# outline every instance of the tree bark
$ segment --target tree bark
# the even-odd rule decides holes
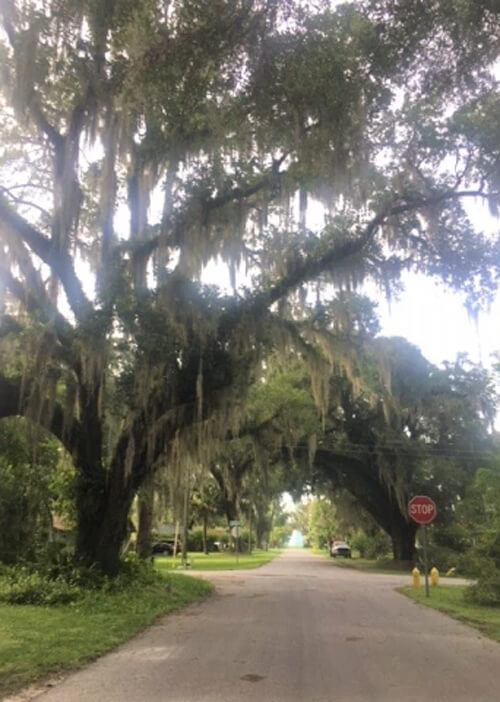
[[[394,560],[404,562],[413,563],[415,556],[415,538],[418,527],[415,523],[407,521],[402,517],[399,519],[395,519],[392,523],[389,536],[390,535]]]
[[[150,558],[152,551],[152,532],[154,512],[154,478],[150,474],[146,479],[139,493],[138,500],[138,529],[136,550],[139,558],[144,559]]]
[[[211,473],[219,487],[221,494],[223,509],[229,525],[231,521],[237,520],[238,516],[238,511],[237,498],[230,489],[225,480],[221,471],[213,466],[211,468]]]
[[[127,528],[130,509],[134,495],[132,491],[124,485],[111,485],[104,487],[102,483],[88,480],[84,474],[79,476],[76,501],[77,513],[77,534],[75,550],[75,557],[82,564],[88,566],[95,566],[102,572],[108,575],[115,575],[119,570],[121,549],[127,535]]]
[[[188,549],[189,513],[190,484],[190,479],[189,472],[186,472],[185,479],[183,509],[183,527],[182,550],[182,562],[185,567],[187,565]]]
[[[204,512],[203,515],[202,533],[203,549],[204,554],[208,554],[207,534],[208,524],[208,517],[206,512]]]

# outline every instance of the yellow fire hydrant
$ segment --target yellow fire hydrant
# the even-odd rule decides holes
[[[433,567],[430,572],[431,583],[434,587],[439,585],[439,570],[435,567]]]
[[[411,572],[413,581],[412,587],[418,590],[421,586],[421,578],[419,569],[415,566]]]

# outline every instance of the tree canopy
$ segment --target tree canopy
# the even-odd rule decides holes
[[[463,291],[472,310],[492,296],[499,277],[500,242],[473,229],[462,202],[475,197],[496,211],[499,199],[500,168],[495,67],[500,39],[498,11],[491,2],[359,2],[333,6],[326,0],[311,4],[295,0],[108,0],[104,2],[64,0],[4,0],[0,8],[3,27],[1,43],[0,263],[2,364],[0,416],[23,414],[48,427],[70,451],[77,471],[78,556],[110,572],[116,570],[131,500],[145,480],[163,460],[175,466],[181,456],[204,462],[238,419],[245,394],[265,351],[294,346],[316,367],[316,377],[326,377],[342,350],[320,339],[317,321],[304,304],[314,289],[320,302],[333,290],[351,289],[370,279],[392,295],[404,270],[421,271]],[[201,283],[208,264],[226,265],[234,290],[227,294]]]

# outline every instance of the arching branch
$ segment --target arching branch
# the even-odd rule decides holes
[[[25,417],[30,420],[28,409],[28,400],[30,392],[30,384],[22,381],[22,378],[8,378],[0,375],[0,419],[10,417]],[[70,450],[72,446],[72,436],[79,430],[77,421],[73,421],[71,434],[65,431],[64,420],[64,413],[62,408],[58,403],[53,407],[50,419],[44,428],[51,432],[58,439]]]
[[[291,271],[266,291],[260,292],[251,299],[250,305],[256,307],[269,306],[302,284],[314,280],[323,273],[345,268],[346,262],[362,253],[373,240],[380,227],[391,218],[409,212],[414,211],[439,204],[447,200],[456,200],[468,197],[480,197],[488,199],[496,196],[496,194],[487,194],[480,190],[462,191],[456,191],[452,190],[432,195],[428,197],[419,197],[405,201],[400,204],[392,204],[388,206],[370,220],[358,236],[335,244],[320,256],[310,255],[295,265]]]
[[[0,225],[8,228],[15,236],[20,238],[44,263],[48,265],[61,282],[72,310],[76,317],[80,322],[93,310],[88,298],[84,294],[83,289],[74,269],[72,258],[67,251],[57,250],[50,239],[42,234],[26,220],[14,211],[6,199],[0,195]]]
[[[0,265],[0,275],[10,293],[20,302],[23,304],[27,311],[36,314],[41,322],[51,325],[56,333],[59,341],[67,348],[69,348],[74,338],[74,330],[69,323],[53,305],[43,289],[40,289],[38,286],[33,289],[29,289],[13,276],[10,270],[5,267]]]

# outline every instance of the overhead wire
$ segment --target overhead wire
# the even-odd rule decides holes
[[[393,454],[396,449],[401,449],[405,455],[422,458],[463,459],[472,459],[482,460],[495,458],[495,453],[491,451],[483,451],[459,449],[455,450],[448,448],[443,448],[424,445],[410,447],[395,443],[391,445],[377,446],[371,446],[367,444],[357,444],[353,443],[343,446],[336,446],[326,445],[319,443],[316,450],[338,456],[342,455],[353,456],[357,457],[383,453],[388,454]],[[304,442],[299,442],[296,447],[307,449],[309,445]]]

